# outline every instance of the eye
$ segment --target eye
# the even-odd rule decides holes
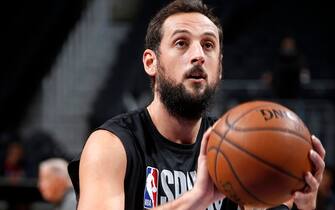
[[[187,42],[184,40],[178,40],[175,42],[175,46],[178,48],[185,48],[187,46]]]
[[[204,48],[208,50],[210,50],[214,48],[216,46],[210,41],[206,41],[203,45]]]

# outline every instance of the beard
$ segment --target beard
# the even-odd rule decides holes
[[[204,88],[198,84],[194,84],[192,88],[194,93],[187,90],[183,83],[177,83],[165,76],[165,71],[163,67],[158,64],[157,88],[161,100],[167,109],[169,113],[173,116],[187,120],[198,120],[207,111],[211,104],[213,100],[217,88],[219,84],[219,79],[212,85],[206,84],[204,91],[200,91]],[[184,74],[187,75],[194,71],[205,71],[199,66],[195,66]]]

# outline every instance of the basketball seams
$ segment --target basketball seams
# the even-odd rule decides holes
[[[235,124],[242,118],[246,115],[253,111],[263,107],[267,107],[269,105],[267,104],[268,105],[263,105],[257,106],[249,110],[248,110],[244,113],[243,113],[238,117],[236,119],[232,124],[229,124],[228,120],[229,114],[230,112],[227,113],[226,122],[228,122],[228,127],[230,127],[230,125],[233,126]]]
[[[233,167],[233,165],[230,161],[226,154],[222,151],[215,147],[210,147],[208,151],[209,153],[212,150],[216,150],[216,155],[217,157],[220,153],[222,155],[228,164],[229,167],[238,183],[239,183],[243,190],[253,198],[259,202],[269,206],[273,206],[275,204],[271,204],[264,201],[260,199],[247,188],[244,185],[240,179],[238,175]],[[215,170],[216,172],[217,165],[215,165]],[[217,180],[216,181],[218,184]]]
[[[286,132],[296,136],[302,139],[311,146],[311,141],[310,143],[309,139],[305,139],[303,135],[299,134],[299,133],[289,129],[285,129],[273,127],[267,128],[242,128],[234,127],[235,124],[243,117],[251,112],[263,107],[267,107],[269,105],[261,105],[249,110],[238,117],[237,118],[236,120],[231,123],[229,121],[229,113],[231,112],[228,112],[225,121],[226,125],[230,128],[227,130],[231,130],[245,132],[253,131],[266,130],[271,130],[281,132]],[[299,117],[298,120],[302,123],[303,123]]]
[[[304,138],[304,136],[300,134],[299,133],[289,129],[280,128],[276,127],[268,127],[260,128],[262,127],[244,128],[234,127],[230,124],[229,123],[227,119],[226,118],[226,123],[230,130],[241,132],[246,132],[263,131],[274,131],[288,133],[293,135],[297,137],[309,145],[311,145],[310,141]]]
[[[218,148],[221,148],[221,146],[225,137],[232,127],[231,125],[230,127],[228,123],[226,123],[228,126],[228,128],[224,133],[222,137],[213,127],[214,134],[215,133],[218,135],[220,143],[219,142]],[[233,124],[237,123],[239,120],[247,114],[253,111],[262,107],[264,107],[267,105],[259,105],[261,106],[256,106],[256,107],[252,109],[247,111],[237,118]],[[217,171],[215,166],[215,168],[214,173],[215,177],[215,181],[217,177]],[[215,165],[217,164],[217,160],[218,158],[217,154],[219,153],[216,153],[215,160]],[[231,111],[227,113],[227,114],[226,121],[228,117]]]
[[[226,123],[228,126],[228,129],[224,132],[223,137],[216,131],[215,130],[213,127],[214,134],[215,132],[220,138],[220,142],[218,148],[221,148],[221,146],[225,137],[230,130],[232,128],[229,126],[230,125]],[[234,124],[236,123],[247,114],[253,111],[262,107],[268,106],[266,105],[259,105],[261,106],[256,106],[256,107],[244,113],[235,120],[236,121],[232,123]],[[218,153],[216,153],[215,160],[215,169],[214,171],[215,179],[217,182],[217,169],[216,164],[217,166]],[[227,116],[226,120],[228,117],[230,112],[227,113]]]
[[[235,143],[229,139],[225,137],[221,137],[222,139],[223,140],[231,145],[236,148],[248,155],[259,161],[264,164],[290,177],[299,181],[305,182],[304,181],[304,180],[299,177],[298,177],[291,173],[286,171],[275,165],[265,160],[264,160],[251,152],[245,149],[239,145]],[[217,131],[213,130],[213,132],[220,136],[220,135]]]
[[[214,177],[216,181],[217,179],[217,170],[216,169],[217,161],[218,157],[217,159],[217,154],[216,152],[214,164],[215,164]],[[222,142],[220,138],[222,137],[219,135],[218,136],[216,132],[213,134],[216,134],[220,142],[219,145],[218,149],[219,147],[220,149],[221,142]]]

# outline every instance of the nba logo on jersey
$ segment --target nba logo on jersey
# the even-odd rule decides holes
[[[158,169],[148,166],[147,165],[146,172],[146,181],[144,195],[144,208],[150,209],[151,208],[157,207],[158,195],[158,176],[159,172]]]

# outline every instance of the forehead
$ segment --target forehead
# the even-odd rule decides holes
[[[192,34],[195,35],[211,34],[213,35],[218,39],[219,39],[218,30],[217,26],[207,17],[206,16],[199,13],[178,13],[167,18],[164,23],[162,28],[163,33],[163,37],[172,37],[175,33],[177,31],[187,31]]]
[[[46,167],[40,167],[39,174],[42,175],[47,176],[51,174],[52,174],[50,168]]]

